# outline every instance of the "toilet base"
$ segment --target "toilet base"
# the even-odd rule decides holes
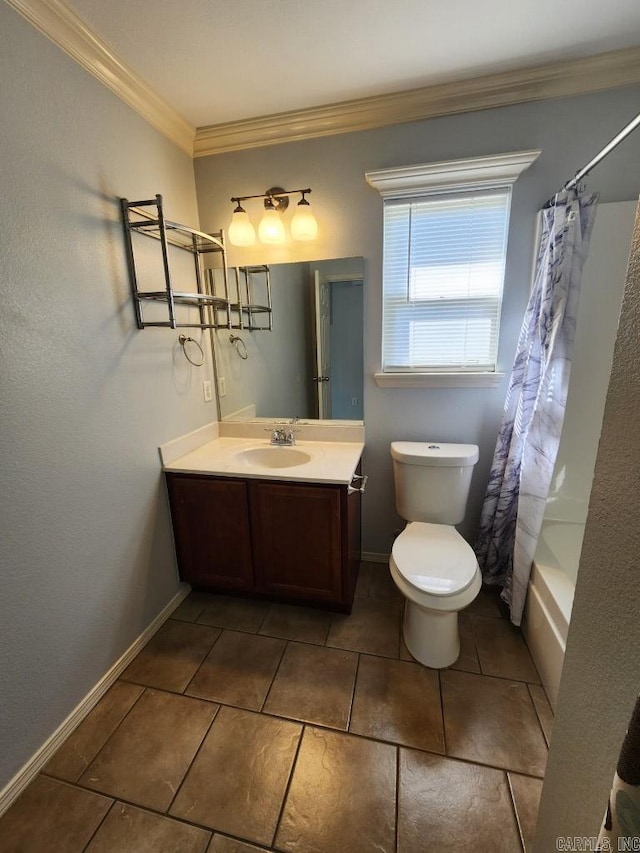
[[[439,669],[453,665],[459,656],[460,646],[458,623],[458,611],[442,611],[428,610],[407,599],[405,606],[403,629],[403,637],[408,650],[417,661],[430,668]]]

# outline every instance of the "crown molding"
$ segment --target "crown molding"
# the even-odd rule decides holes
[[[636,47],[578,59],[560,61],[518,70],[487,75],[374,97],[198,128],[194,144],[194,156],[198,157],[380,127],[446,115],[487,109],[538,100],[576,95],[640,83],[640,47]]]
[[[61,0],[5,0],[9,5],[163,134],[191,156],[198,157],[381,127],[446,115],[474,111],[544,99],[570,96],[640,83],[640,47],[604,53],[589,57],[562,61],[378,96],[226,123],[195,128],[178,113],[131,69]]]
[[[138,113],[153,126],[192,157],[195,128],[179,114],[136,74],[61,0],[5,0],[9,5]]]

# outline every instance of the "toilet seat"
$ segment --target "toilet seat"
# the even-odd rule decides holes
[[[478,565],[474,551],[453,526],[420,522],[411,522],[395,540],[392,550],[392,559],[394,567],[405,582],[416,591],[439,599],[457,595],[464,591],[474,583],[478,574]]]

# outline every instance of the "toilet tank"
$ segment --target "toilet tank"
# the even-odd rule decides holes
[[[391,443],[397,513],[406,520],[452,525],[460,523],[464,518],[473,468],[478,460],[478,447],[474,445],[431,442],[400,442]]]

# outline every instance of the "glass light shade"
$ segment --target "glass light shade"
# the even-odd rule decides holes
[[[266,244],[276,244],[285,242],[285,229],[280,214],[273,208],[266,208],[258,228],[258,234],[260,241]]]
[[[305,201],[298,204],[290,225],[292,237],[296,240],[303,241],[308,241],[313,240],[317,237],[318,227],[317,222],[308,202]]]
[[[246,211],[240,210],[233,213],[231,222],[228,229],[228,239],[231,244],[237,246],[247,246],[252,245],[255,241],[255,230]]]

